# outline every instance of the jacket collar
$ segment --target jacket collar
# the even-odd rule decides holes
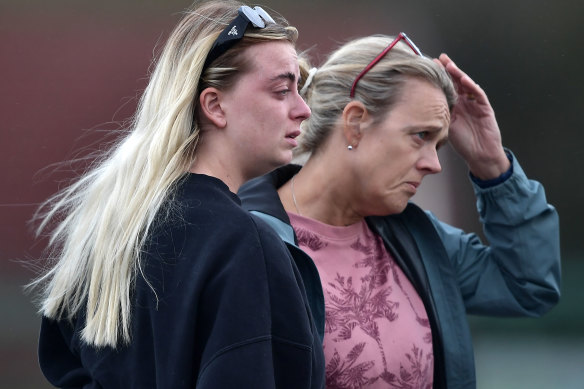
[[[252,179],[241,186],[238,195],[241,199],[243,208],[249,211],[258,211],[272,216],[290,225],[289,218],[282,204],[278,195],[277,190],[295,175],[301,169],[301,165],[290,164],[279,168],[263,176]]]

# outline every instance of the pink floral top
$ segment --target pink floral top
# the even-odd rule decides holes
[[[324,346],[326,365],[326,388],[432,388],[433,378],[433,356],[431,331],[427,315],[421,299],[410,282],[385,248],[381,238],[373,233],[364,221],[344,227],[331,226],[288,212],[293,227],[298,237],[300,247],[312,257],[319,271],[324,291],[326,312]]]

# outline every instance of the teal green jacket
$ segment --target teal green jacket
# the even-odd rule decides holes
[[[413,284],[423,301],[431,323],[435,361],[434,388],[475,388],[476,382],[472,342],[466,314],[497,316],[522,316],[537,317],[548,311],[558,302],[560,294],[560,264],[559,219],[555,208],[547,203],[543,187],[540,183],[528,179],[515,158],[510,154],[512,169],[502,182],[490,183],[487,188],[475,179],[473,184],[477,199],[478,210],[489,245],[482,243],[476,234],[468,233],[438,220],[434,215],[410,203],[402,214],[367,218],[370,228],[383,238],[386,247]],[[277,194],[277,189],[292,177],[301,167],[289,165],[247,183],[238,192],[244,207],[258,215],[272,226],[284,241],[295,259],[303,278],[314,317],[322,334],[324,330],[324,299],[317,270],[309,256],[297,247],[296,237]]]

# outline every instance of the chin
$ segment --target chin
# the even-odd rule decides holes
[[[402,213],[405,209],[408,203],[407,201],[403,203],[397,203],[387,204],[384,211],[386,211],[381,215],[384,216]]]
[[[407,206],[407,202],[402,206],[395,212],[393,213],[397,214],[401,213],[405,210]]]
[[[274,166],[272,170],[278,167],[286,165],[290,163],[292,163],[291,162],[293,158],[293,154],[291,150],[287,150],[287,151],[283,153],[278,157],[280,158],[275,159],[273,166],[274,164]]]
[[[251,178],[262,176],[286,164],[290,163],[291,159],[283,158],[275,159],[271,161],[259,161],[254,165],[252,170],[250,173]]]

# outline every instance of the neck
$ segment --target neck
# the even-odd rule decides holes
[[[198,174],[203,174],[209,176],[214,177],[222,181],[226,185],[228,186],[229,190],[233,193],[237,193],[243,181],[235,178],[233,175],[228,172],[218,172],[217,169],[208,169],[204,167],[199,167],[195,166],[188,171]]]
[[[231,192],[236,193],[245,180],[240,166],[231,158],[222,154],[220,148],[216,148],[213,152],[209,152],[210,147],[207,147],[201,142],[198,147],[196,157],[194,162],[189,170],[191,173],[203,174],[217,178],[226,184]]]
[[[342,226],[353,224],[364,218],[357,213],[346,188],[348,184],[344,182],[345,176],[328,167],[333,165],[313,159],[319,157],[312,157],[295,176],[278,190],[279,196],[286,211],[291,212],[314,219],[329,225]]]
[[[296,198],[295,193],[294,183],[296,175],[294,175],[291,180],[291,194],[295,210],[298,215],[302,215],[299,209]]]

